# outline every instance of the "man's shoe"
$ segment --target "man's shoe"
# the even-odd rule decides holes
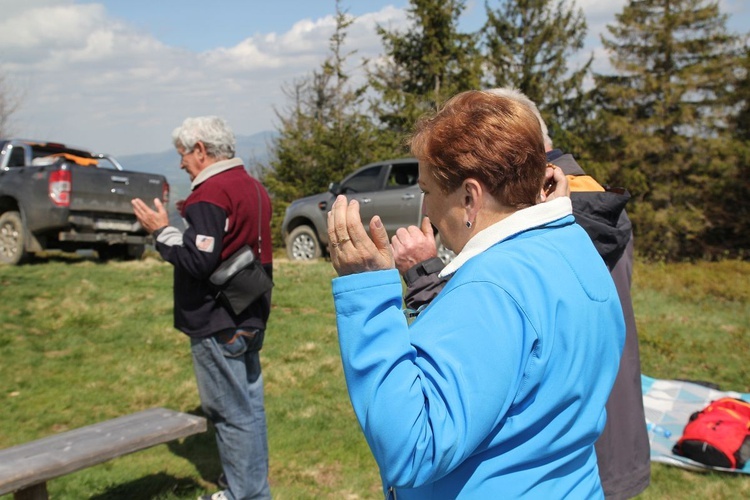
[[[228,483],[226,477],[226,475],[222,472],[218,478],[217,481],[217,486],[223,490],[227,490],[228,488]]]
[[[198,500],[227,500],[227,496],[225,494],[223,490],[210,495],[203,495],[198,497]]]

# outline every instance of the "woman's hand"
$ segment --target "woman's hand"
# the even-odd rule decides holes
[[[335,270],[341,276],[369,271],[389,269],[394,268],[394,261],[387,233],[379,216],[374,216],[370,222],[370,232],[372,240],[368,235],[361,221],[358,202],[354,199],[349,203],[344,195],[339,195],[328,214],[328,231],[331,261]]]
[[[545,173],[545,179],[543,183],[543,188],[540,194],[540,198],[541,202],[549,201],[557,198],[570,196],[570,189],[567,177],[566,177],[561,168],[549,163]]]

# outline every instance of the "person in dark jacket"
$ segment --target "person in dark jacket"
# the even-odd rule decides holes
[[[146,230],[154,236],[156,249],[162,257],[174,266],[174,326],[190,337],[194,369],[203,411],[215,426],[218,449],[226,483],[225,489],[204,498],[213,500],[269,498],[267,434],[263,395],[263,381],[259,356],[270,311],[271,297],[270,291],[238,314],[219,300],[208,278],[219,265],[244,246],[249,245],[270,276],[272,272],[271,227],[271,202],[264,187],[247,173],[241,160],[234,155],[235,137],[225,121],[217,117],[187,118],[173,133],[173,143],[181,158],[180,167],[187,171],[192,182],[190,195],[178,207],[188,226],[184,231],[169,225],[167,212],[159,200],[154,200],[155,211],[138,198],[132,201],[135,215]]]
[[[610,271],[617,289],[626,322],[626,341],[616,380],[607,403],[607,423],[595,446],[600,477],[606,497],[612,499],[632,498],[646,489],[650,482],[650,453],[641,388],[641,373],[637,332],[630,291],[633,260],[633,244],[632,225],[624,209],[629,197],[625,190],[606,189],[585,173],[572,156],[554,148],[545,124],[535,104],[519,91],[507,88],[500,88],[489,91],[516,100],[531,108],[541,125],[548,161],[562,169],[568,180],[575,221],[586,230]],[[420,227],[400,228],[392,239],[395,262],[406,283],[405,305],[415,313],[437,295],[446,282],[437,277],[444,264],[437,256],[434,235],[429,219],[424,218]]]

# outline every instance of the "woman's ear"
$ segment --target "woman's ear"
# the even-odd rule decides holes
[[[480,209],[483,203],[484,190],[481,183],[479,183],[476,179],[471,178],[464,180],[463,191],[464,209],[466,213],[466,219],[467,227],[470,228],[475,224]]]
[[[468,178],[464,182],[464,204],[467,208],[471,205],[475,204],[480,201],[480,199],[484,193],[483,192],[482,185],[475,179]]]

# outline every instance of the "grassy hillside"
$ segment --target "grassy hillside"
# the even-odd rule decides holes
[[[171,266],[153,258],[137,262],[100,264],[80,258],[71,260],[60,257],[20,267],[0,267],[0,399],[3,408],[0,423],[0,448],[155,406],[196,413],[200,412],[187,338],[172,329]],[[339,358],[330,285],[333,272],[329,262],[294,263],[278,260],[275,265],[274,307],[262,356],[266,389],[271,461],[271,482],[275,498],[380,498],[378,474],[348,402]],[[657,377],[709,379],[727,389],[750,392],[746,347],[750,338],[750,263],[728,262],[687,265],[636,264],[633,286],[644,373]],[[57,499],[191,499],[201,492],[214,490],[219,468],[213,436],[210,432],[127,456],[48,482],[51,497]],[[654,464],[652,485],[642,499],[750,497],[749,478],[689,472]]]

